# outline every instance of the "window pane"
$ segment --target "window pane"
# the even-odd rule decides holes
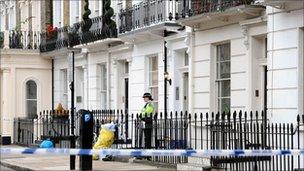
[[[220,72],[219,79],[227,78],[230,78],[230,62],[222,62],[218,65],[220,66],[219,71],[220,69],[219,74]]]
[[[35,100],[27,100],[27,114],[29,118],[34,118],[36,116],[37,112],[37,101]]]
[[[105,96],[107,96],[106,92],[102,92],[101,95],[101,107],[102,109],[106,109],[107,105],[107,99],[106,101],[107,97]]]
[[[35,82],[33,81],[28,81],[26,84],[26,92],[27,96],[26,94],[27,99],[37,99],[37,86]]]
[[[158,62],[157,57],[151,57],[150,60],[151,64],[150,62],[151,66],[151,70],[154,71],[158,70]]]
[[[129,72],[129,63],[127,62],[125,62],[125,74],[128,74]]]
[[[226,44],[218,45],[217,48],[217,61],[221,61],[230,60],[230,44],[228,43]]]
[[[150,86],[157,86],[158,84],[158,72],[152,72],[150,75],[151,80],[150,81]]]
[[[219,96],[224,97],[229,97],[230,95],[230,80],[224,80],[226,81],[221,81],[220,83],[221,91],[221,95]]]
[[[188,66],[189,64],[189,56],[187,52],[185,52],[185,57],[184,62],[185,66]]]
[[[221,99],[221,112],[229,112],[230,110],[230,98],[223,98],[225,99]]]
[[[63,69],[62,71],[61,69],[61,75],[62,89],[63,93],[67,93],[68,91],[68,84],[67,73],[67,69]]]
[[[106,92],[107,88],[107,73],[106,66],[105,65],[101,65],[101,90],[105,90]]]

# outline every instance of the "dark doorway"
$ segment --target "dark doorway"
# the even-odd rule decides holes
[[[264,69],[263,74],[264,74],[263,87],[264,91],[263,95],[264,93],[263,102],[264,102],[263,105],[263,109],[266,115],[267,111],[267,66],[264,66],[263,69]]]
[[[125,89],[124,92],[125,100],[124,98],[125,102],[125,110],[127,113],[129,106],[129,78],[125,78],[124,81],[125,87],[124,85]]]

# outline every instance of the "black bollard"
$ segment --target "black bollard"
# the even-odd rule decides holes
[[[80,110],[78,111],[81,117],[80,122],[80,148],[83,149],[92,149],[93,137],[93,116],[91,112],[86,110]],[[79,169],[82,170],[92,170],[92,156],[90,155],[82,155],[78,158],[80,159],[79,164]]]

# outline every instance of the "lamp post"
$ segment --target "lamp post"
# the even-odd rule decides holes
[[[70,83],[69,88],[70,86],[71,94],[71,107],[70,112],[71,110],[70,119],[70,148],[72,149],[76,147],[75,139],[75,135],[74,131],[75,127],[75,98],[74,91],[75,93],[74,86],[75,88],[74,82],[74,78],[75,70],[74,72],[75,66],[75,53],[80,53],[82,49],[78,48],[68,48],[69,53],[68,58],[68,62],[69,68],[68,66],[69,73],[68,71],[69,76],[68,78]],[[76,157],[75,155],[71,155],[70,158],[70,170],[75,170],[75,161]]]
[[[166,73],[168,73],[167,70],[167,41],[165,40],[164,43],[164,61],[163,59],[164,63],[164,114],[165,120],[164,118],[165,124],[165,126],[166,128],[167,122],[167,80]],[[168,34],[166,28],[164,31],[164,39]],[[165,131],[164,134],[165,138],[167,137],[167,133],[166,129],[165,127]]]

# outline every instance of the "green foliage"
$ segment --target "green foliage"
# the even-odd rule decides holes
[[[104,9],[105,11],[104,15],[105,14],[104,16],[105,24],[109,26],[109,28],[116,28],[116,23],[115,21],[111,19],[114,14],[114,11],[112,7],[111,6],[111,0],[105,0],[104,7],[105,5]]]
[[[226,104],[223,110],[224,113],[227,114],[230,112],[230,106],[229,108]]]
[[[82,16],[83,21],[84,25],[83,23],[81,30],[82,28],[82,32],[88,32],[92,24],[92,22],[90,18],[89,17],[90,13],[91,15],[91,10],[89,8],[89,0],[85,0],[84,11],[83,15]]]

